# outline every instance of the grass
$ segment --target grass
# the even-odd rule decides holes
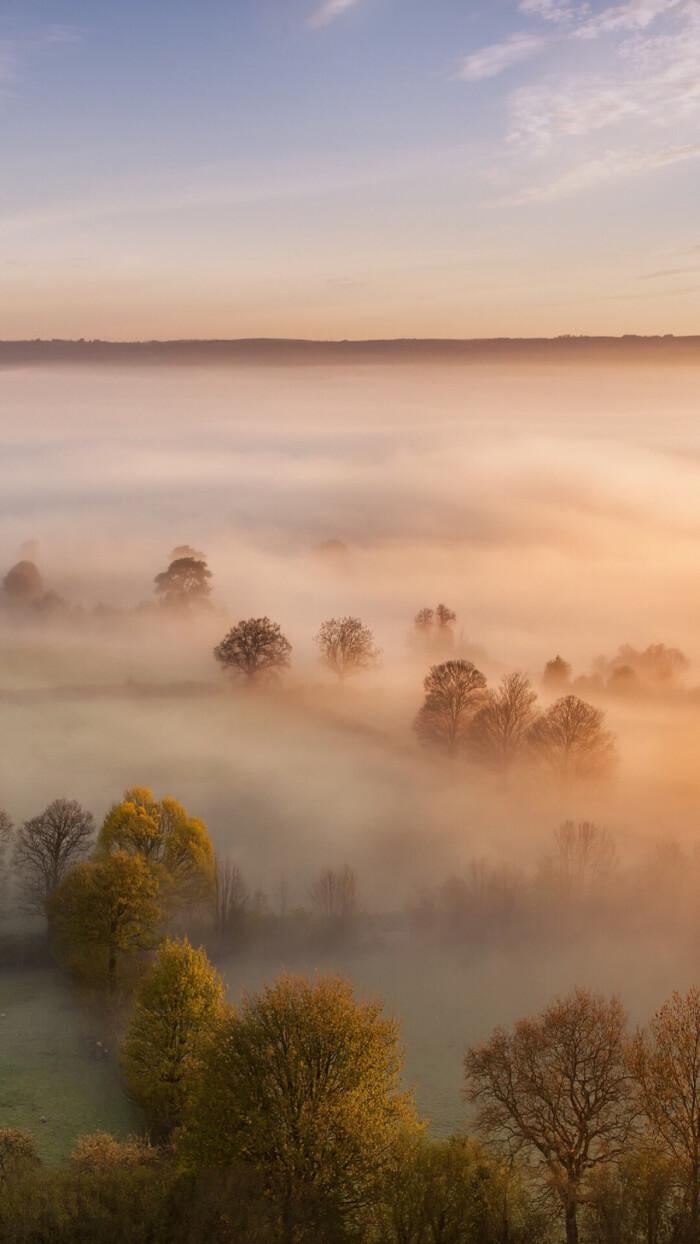
[[[43,1161],[53,1164],[66,1160],[77,1135],[102,1129],[124,1136],[137,1124],[120,1083],[113,1050],[106,1059],[94,1057],[102,1034],[99,1017],[86,1016],[79,1008],[69,983],[57,972],[44,969],[4,973],[0,978],[0,1125],[27,1129],[35,1135]]]

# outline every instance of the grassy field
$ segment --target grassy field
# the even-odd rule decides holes
[[[118,1134],[127,1134],[136,1124],[120,1084],[112,1050],[107,1058],[96,1058],[96,1043],[102,1036],[99,1017],[89,1018],[78,1010],[71,988],[60,974],[45,969],[3,973],[0,977],[0,1126],[15,1126],[30,1130],[36,1137],[43,1160],[54,1164],[66,1158],[77,1134],[103,1129]]]

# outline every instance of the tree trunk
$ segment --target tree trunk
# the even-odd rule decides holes
[[[116,985],[116,969],[117,963],[116,958],[116,954],[113,948],[110,948],[108,962],[108,990],[110,995],[114,994]]]
[[[566,1244],[579,1244],[579,1239],[577,1213],[577,1204],[575,1200],[567,1200],[565,1204],[565,1216]]]

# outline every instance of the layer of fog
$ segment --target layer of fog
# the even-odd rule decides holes
[[[10,370],[0,373],[0,445],[4,469],[0,564],[9,567],[32,539],[46,586],[85,611],[70,621],[5,625],[0,632],[0,803],[19,821],[59,794],[82,800],[100,818],[126,785],[141,784],[175,795],[207,821],[218,850],[235,858],[251,888],[264,888],[272,904],[283,880],[290,905],[303,905],[318,868],[348,864],[357,871],[361,903],[372,911],[400,911],[420,887],[462,872],[476,856],[533,868],[564,817],[594,819],[611,830],[623,861],[635,861],[655,839],[693,843],[700,782],[696,757],[700,655],[695,623],[700,597],[695,555],[700,541],[700,441],[695,370],[391,368],[215,371]],[[610,783],[563,792],[533,773],[510,790],[462,765],[447,765],[421,754],[411,730],[428,659],[408,643],[414,613],[442,599],[457,611],[457,650],[473,657],[494,683],[505,670],[522,669],[538,681],[545,661],[559,651],[585,674],[599,653],[613,654],[622,642],[677,644],[692,661],[677,692],[601,701],[620,746],[619,775]],[[445,1049],[448,1085],[424,1067],[433,1097],[454,1098],[462,1043],[575,982],[622,989],[636,1013],[688,979],[689,964],[655,926],[644,945],[619,940],[613,954],[601,935],[565,954],[541,947],[479,954],[432,950],[423,967],[415,949],[323,953],[300,966],[349,970],[362,986],[385,995],[406,1021],[410,1076]],[[233,620],[263,613],[279,621],[294,647],[292,668],[283,685],[259,697],[230,688],[210,650]],[[153,580],[174,545],[186,541],[206,551],[213,576],[213,613],[184,623],[132,610],[153,598]],[[373,628],[384,653],[380,668],[340,690],[320,668],[311,638],[324,617],[356,613]],[[233,990],[272,973],[284,957],[247,954],[226,967]],[[90,610],[99,601],[125,610],[122,619],[97,622]],[[347,553],[334,557],[317,551],[329,539],[344,541]]]

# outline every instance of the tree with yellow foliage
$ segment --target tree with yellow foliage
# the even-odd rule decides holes
[[[188,1109],[180,1148],[184,1163],[194,1170],[246,1166],[260,1178],[278,1220],[279,1239],[287,1243],[333,1237],[340,1223],[361,1223],[363,1214],[380,1194],[380,1184],[395,1149],[407,1131],[418,1127],[411,1099],[398,1088],[401,1063],[396,1022],[383,1016],[380,1005],[356,1000],[349,984],[337,978],[308,979],[285,975],[256,995],[246,996],[238,1013],[229,1010],[202,1052],[202,1064]]]
[[[87,979],[106,982],[111,993],[115,992],[121,976],[141,953],[154,946],[161,917],[158,880],[149,863],[142,856],[116,851],[111,855],[79,863],[65,878],[54,893],[50,903],[50,922],[59,956],[76,972]]]
[[[185,1101],[202,1045],[224,1013],[224,985],[203,949],[196,950],[186,940],[166,940],[159,948],[156,958],[138,988],[134,1011],[121,1052],[121,1064],[129,1093],[143,1112],[152,1134],[159,1139],[166,1139],[181,1122]]]
[[[210,898],[213,894],[215,860],[213,848],[205,823],[192,815],[175,799],[168,797],[158,800],[148,788],[135,787],[125,791],[121,802],[112,807],[101,828],[97,843],[98,851],[108,854],[118,851],[141,856],[160,879],[162,900],[168,909]]]

